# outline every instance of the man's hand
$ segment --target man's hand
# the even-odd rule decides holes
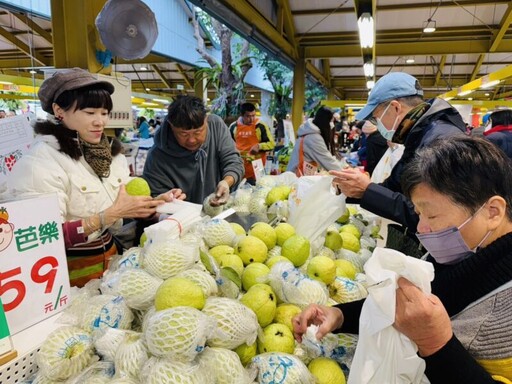
[[[398,287],[396,293],[396,305],[395,322],[393,325],[397,330],[411,339],[418,347],[419,354],[424,357],[432,355],[448,343],[453,334],[450,319],[443,305],[437,296],[433,295],[426,295],[417,287],[408,280],[401,277],[398,281]]]
[[[360,171],[359,169],[354,169],[350,168],[337,171],[330,171],[329,174],[335,176],[333,180],[333,184],[338,187],[345,196],[353,198],[361,198],[371,182],[369,175]]]
[[[259,153],[260,150],[259,145],[260,144],[256,144],[250,148],[249,153],[250,154],[254,155]]]
[[[210,205],[215,207],[218,206],[226,204],[229,198],[230,190],[230,188],[228,182],[224,180],[221,180],[217,185],[216,189],[215,194],[210,200]]]

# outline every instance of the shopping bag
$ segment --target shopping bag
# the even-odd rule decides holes
[[[399,277],[405,277],[428,295],[431,291],[430,283],[434,277],[434,270],[431,263],[421,260],[409,257],[395,250],[377,247],[372,256],[363,267],[366,274],[369,294],[363,305],[359,323],[359,337],[348,380],[348,384],[382,384],[386,383],[401,384],[425,384],[430,382],[424,374],[425,368],[425,362],[417,354],[417,346],[407,337],[396,330],[393,326],[395,315],[397,281]]]
[[[377,164],[373,172],[371,177],[371,181],[375,183],[381,183],[390,176],[391,172],[393,168],[403,155],[404,149],[404,145],[396,145],[393,147],[389,147]]]

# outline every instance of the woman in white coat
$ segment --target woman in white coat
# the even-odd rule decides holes
[[[174,198],[184,198],[180,190],[172,190],[154,199],[148,196],[129,196],[123,185],[130,180],[128,167],[119,142],[109,140],[103,133],[113,106],[111,96],[115,89],[111,83],[99,80],[85,70],[75,68],[59,71],[43,82],[38,93],[43,110],[48,113],[48,120],[35,122],[34,130],[36,135],[29,151],[15,166],[7,183],[9,196],[20,198],[56,192],[59,200],[71,285],[82,286],[90,279],[101,277],[112,255],[118,253],[110,230],[121,227],[123,218],[146,218],[154,214],[157,206]]]

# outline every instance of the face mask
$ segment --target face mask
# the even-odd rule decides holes
[[[441,264],[454,264],[467,258],[475,252],[469,248],[465,242],[459,230],[474,218],[477,213],[485,206],[485,204],[479,208],[475,214],[471,216],[458,227],[453,226],[443,230],[426,233],[417,233],[416,235],[423,246],[436,261]],[[492,231],[489,231],[480,242],[475,249],[475,250],[485,241]]]
[[[334,122],[331,121],[330,123],[330,127],[332,130],[335,126]]]
[[[395,126],[398,120],[399,116],[396,117],[392,127],[389,131],[384,125],[381,120],[387,112],[391,104],[390,102],[380,117],[375,119],[376,121],[377,128],[380,134],[388,141],[392,141],[392,139],[396,131]]]

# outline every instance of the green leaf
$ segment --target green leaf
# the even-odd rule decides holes
[[[235,283],[240,290],[242,286],[242,282],[240,277],[236,271],[233,268],[229,267],[221,267],[220,272],[221,276]]]
[[[211,256],[206,252],[202,249],[200,247],[199,253],[200,251],[200,259],[203,264],[210,273],[215,273],[212,264],[212,256]]]

